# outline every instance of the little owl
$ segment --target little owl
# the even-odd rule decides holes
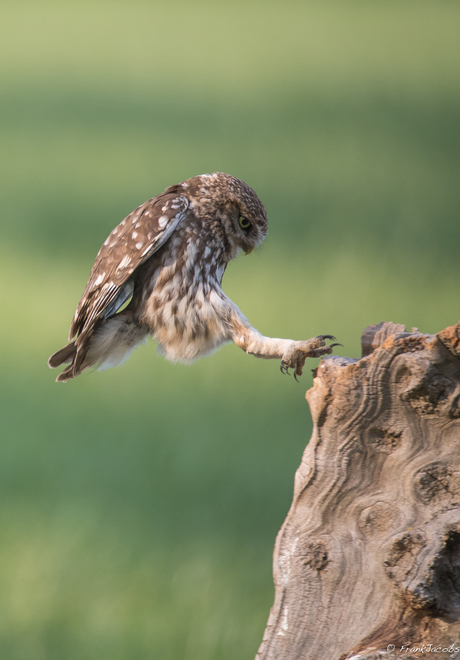
[[[255,192],[241,180],[224,173],[215,173],[195,177],[173,186],[140,206],[123,220],[111,233],[99,251],[70,328],[69,339],[73,341],[50,357],[49,366],[53,368],[68,363],[56,381],[68,381],[92,365],[107,369],[120,363],[150,334],[168,360],[188,363],[207,354],[231,339],[247,353],[266,359],[280,359],[282,373],[292,367],[295,376],[301,375],[306,358],[330,354],[336,344],[326,345],[325,339],[334,339],[330,334],[303,341],[265,337],[253,328],[238,308],[222,291],[221,282],[228,262],[242,251],[247,255],[264,240],[267,232],[267,219],[265,209]]]

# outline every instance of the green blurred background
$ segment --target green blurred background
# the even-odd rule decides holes
[[[360,332],[367,324],[391,319],[433,333],[459,320],[459,207],[460,5],[453,0],[278,2],[107,2],[3,2],[0,16],[1,68],[1,286],[0,601],[0,658],[11,660],[239,660],[256,654],[273,599],[271,557],[274,540],[291,502],[294,473],[312,429],[304,394],[312,379],[308,368],[300,384],[280,374],[277,362],[258,361],[231,345],[193,366],[173,366],[157,356],[153,344],[139,349],[125,366],[58,385],[46,365],[47,356],[62,346],[97,250],[113,227],[138,204],[184,178],[219,169],[248,181],[266,205],[271,231],[262,250],[229,266],[223,288],[263,334],[303,339],[321,333],[334,333],[344,345],[339,354],[358,357]]]

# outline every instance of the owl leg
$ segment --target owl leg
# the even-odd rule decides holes
[[[237,345],[248,353],[263,359],[281,359],[281,373],[288,373],[289,368],[294,369],[294,377],[301,376],[306,358],[314,358],[333,353],[333,347],[341,344],[326,344],[326,339],[334,339],[333,335],[323,335],[304,341],[298,341],[287,339],[265,337],[249,325],[245,317],[233,313],[229,324],[230,328],[230,337]]]

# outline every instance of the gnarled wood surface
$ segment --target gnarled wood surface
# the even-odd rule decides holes
[[[314,422],[313,434],[296,475],[293,502],[276,542],[274,556],[275,600],[256,660],[340,660],[353,657],[370,659],[400,657],[460,658],[460,448],[460,323],[435,335],[405,332],[404,326],[386,323],[368,327],[363,334],[363,359],[332,357],[323,358],[307,396]]]

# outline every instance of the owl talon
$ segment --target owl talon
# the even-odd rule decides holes
[[[283,375],[290,375],[289,372],[289,366],[287,366],[284,360],[282,360],[280,366],[280,370]]]
[[[306,341],[293,342],[293,346],[286,353],[281,362],[280,369],[282,373],[290,375],[289,368],[293,369],[294,378],[298,383],[307,358],[318,358],[332,353],[334,347],[342,345],[338,343],[326,344],[324,339],[336,339],[331,335],[321,335]]]

